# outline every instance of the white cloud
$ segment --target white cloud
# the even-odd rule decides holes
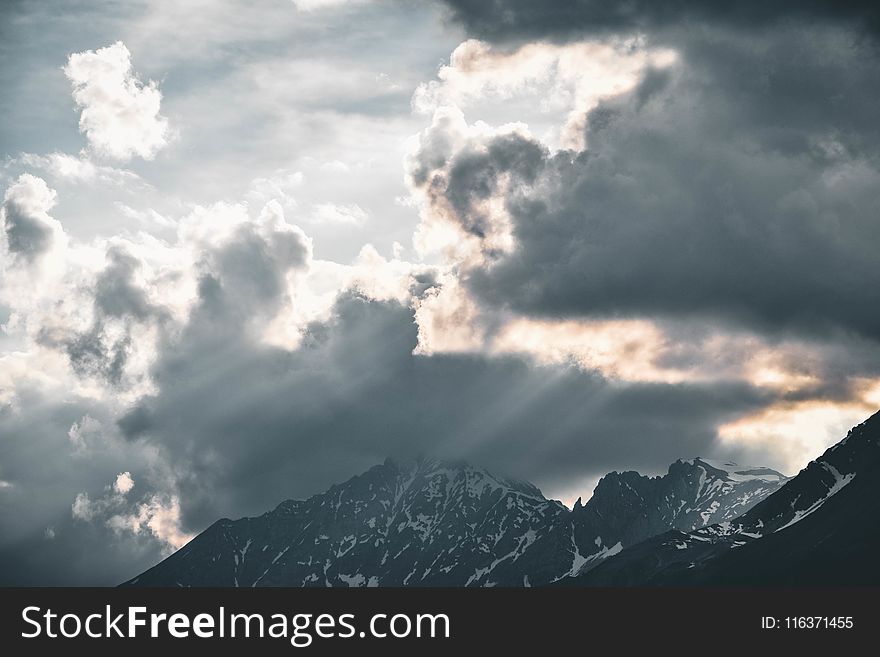
[[[71,510],[73,518],[85,521],[89,521],[93,518],[97,511],[93,505],[87,493],[78,493],[71,507]]]
[[[137,182],[141,180],[137,174],[131,171],[110,166],[96,164],[85,156],[77,157],[69,154],[58,152],[54,152],[47,155],[38,155],[30,153],[25,153],[19,158],[20,162],[26,166],[40,169],[57,178],[74,182],[92,183],[97,182],[119,186],[128,183]]]
[[[357,226],[363,225],[367,221],[369,217],[368,213],[356,204],[345,204],[323,203],[314,206],[312,214],[312,221],[316,223],[325,224],[345,224]]]
[[[127,218],[132,219],[148,226],[157,226],[163,228],[176,228],[177,222],[161,214],[152,208],[138,209],[118,201],[113,205]]]
[[[796,472],[806,466],[807,462],[838,441],[852,427],[877,411],[876,400],[857,400],[843,401],[810,400],[776,404],[752,414],[721,425],[717,430],[721,444],[739,449],[765,449],[768,444],[772,447],[789,472]]]
[[[71,443],[77,451],[85,450],[94,439],[100,435],[102,428],[101,423],[87,414],[77,422],[73,423],[68,431],[68,437]]]
[[[434,111],[431,125],[419,134],[410,138],[406,169],[407,180],[411,193],[408,202],[419,208],[421,220],[413,239],[417,253],[424,258],[439,254],[450,264],[457,264],[467,269],[486,263],[486,254],[510,253],[515,245],[510,217],[506,207],[504,194],[493,194],[473,201],[473,207],[481,213],[481,236],[464,230],[457,216],[457,210],[450,205],[445,194],[436,192],[448,183],[449,170],[455,153],[466,151],[481,152],[489,141],[502,135],[527,139],[533,138],[526,125],[519,123],[509,123],[495,128],[481,121],[469,124],[461,110],[454,106],[443,106]],[[499,176],[498,187],[506,192],[512,182],[523,186],[522,181],[511,181],[509,176]],[[424,178],[429,166],[431,175]]]
[[[302,172],[298,171],[292,172],[284,170],[278,170],[272,176],[255,178],[251,182],[246,194],[246,199],[261,205],[270,201],[275,200],[288,209],[296,206],[296,201],[292,191],[302,184],[304,176]]]
[[[306,251],[302,271],[306,271],[311,257],[311,240],[297,227],[286,221],[281,203],[271,200],[258,212],[247,203],[194,206],[184,217],[165,217],[152,210],[137,210],[121,203],[116,204],[122,215],[142,221],[146,225],[174,230],[165,241],[145,231],[109,238],[97,237],[88,242],[66,238],[61,225],[46,213],[55,201],[55,193],[41,179],[25,174],[7,192],[2,217],[37,228],[16,236],[14,257],[0,259],[0,303],[9,311],[2,328],[4,340],[16,349],[0,354],[0,401],[15,404],[17,390],[29,385],[63,394],[72,393],[125,406],[154,389],[150,368],[158,352],[160,339],[184,325],[197,294],[198,280],[210,254],[225,247],[240,231],[250,231],[264,239],[280,262],[287,262],[293,254],[285,251],[292,243],[302,245]],[[73,453],[80,455],[107,440],[98,421],[86,415],[66,429]],[[136,314],[110,315],[97,306],[96,293],[102,285],[105,294],[135,301]],[[108,385],[106,366],[115,353],[114,383]],[[64,246],[49,257],[43,255],[55,242]],[[284,284],[293,285],[297,277],[292,275]],[[286,314],[289,310],[286,303],[277,310]],[[39,239],[24,239],[34,233]]]
[[[127,160],[134,156],[151,159],[167,144],[170,136],[168,120],[159,113],[162,95],[154,81],[142,83],[133,72],[130,51],[119,41],[110,46],[93,51],[71,54],[63,70],[73,86],[73,98],[82,111],[79,124],[80,131],[85,134],[91,149],[98,155],[119,160]]]
[[[427,290],[420,299],[415,301],[415,317],[418,328],[418,344],[415,352],[426,356],[437,353],[476,352],[483,348],[486,335],[480,321],[479,308],[456,277],[450,273],[440,277],[437,285]]]
[[[339,160],[332,160],[323,163],[318,167],[322,171],[336,173],[346,173],[350,172],[351,168],[348,164]]]
[[[118,493],[124,495],[131,491],[134,486],[134,482],[129,471],[126,471],[118,474],[113,485],[114,490]]]
[[[181,529],[181,514],[179,498],[175,496],[164,497],[159,495],[154,495],[145,502],[138,505],[134,513],[113,516],[107,521],[107,525],[117,532],[130,532],[134,534],[139,534],[147,531],[164,544],[170,549],[178,549],[194,537]]]
[[[667,66],[675,60],[675,53],[669,50],[648,50],[638,38],[614,42],[596,42],[586,41],[568,44],[530,43],[512,51],[494,48],[489,44],[472,38],[460,44],[450,56],[450,63],[441,67],[436,80],[420,85],[413,96],[412,105],[417,112],[429,114],[441,107],[451,105],[462,108],[481,102],[492,101],[504,103],[515,97],[527,97],[533,100],[530,104],[545,114],[562,114],[564,123],[557,139],[561,147],[579,149],[584,147],[585,116],[602,98],[629,90],[637,83],[641,71],[648,66]]]
[[[129,471],[118,474],[113,483],[107,486],[103,495],[95,500],[84,492],[77,495],[71,507],[73,519],[85,522],[102,521],[116,533],[128,532],[136,535],[147,533],[162,543],[166,550],[177,549],[190,540],[193,536],[181,530],[181,514],[179,497],[173,494],[153,493],[137,502],[130,501],[127,495],[134,487],[134,481]]]
[[[3,205],[0,211],[0,221],[4,229],[6,249],[13,256],[31,263],[41,259],[52,250],[64,246],[67,241],[61,224],[47,213],[56,203],[57,193],[41,178],[26,173],[21,175],[5,192]]]

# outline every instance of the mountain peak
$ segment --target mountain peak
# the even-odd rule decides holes
[[[781,482],[788,478],[783,474],[771,468],[760,466],[742,466],[734,462],[700,457],[681,462],[696,467],[707,469],[707,474],[718,476],[728,481],[740,482],[758,480],[769,482]]]
[[[602,478],[586,505],[580,498],[571,510],[545,496],[531,483],[503,476],[463,461],[392,457],[363,473],[306,500],[282,502],[275,510],[257,517],[216,523],[168,559],[131,582],[138,585],[247,586],[445,586],[540,585],[589,569],[625,547],[671,529],[689,530],[743,511],[775,488],[774,484],[740,475],[738,480],[721,480],[721,475],[700,460],[678,476],[648,477],[633,471],[613,472]]]
[[[874,521],[880,514],[880,413],[851,429],[845,438],[824,452],[771,494],[731,519],[724,519],[688,532],[669,532],[628,547],[578,580],[580,585],[695,585],[868,585],[880,581],[876,555],[880,537],[880,526]],[[722,466],[724,478],[713,478],[716,484],[746,487],[769,487],[781,475],[772,469],[716,464],[700,458],[674,464],[675,469],[693,468],[701,471],[701,490],[706,490],[709,470],[717,477]]]

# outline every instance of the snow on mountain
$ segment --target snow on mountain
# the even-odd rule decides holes
[[[634,472],[611,473],[601,480],[587,505],[576,504],[572,512],[574,534],[578,545],[587,546],[587,554],[581,549],[581,555],[595,557],[584,562],[579,572],[586,572],[611,555],[610,546],[620,545],[626,547],[673,529],[685,532],[735,518],[777,490],[787,479],[784,475],[768,468],[746,467],[698,458],[673,463],[663,477],[646,477]]]
[[[689,530],[736,516],[777,489],[786,478],[772,470],[715,464],[705,459],[674,463],[663,477],[647,477],[634,472],[612,473],[601,479],[591,499],[568,510],[559,502],[546,499],[533,484],[498,476],[468,464],[424,459],[410,462],[391,460],[307,500],[283,502],[273,510],[258,517],[218,521],[166,560],[125,584],[141,586],[508,586],[541,585],[589,570],[626,547],[673,528]]]
[[[829,449],[776,491],[741,515],[689,531],[681,530],[658,535],[626,550],[569,583],[583,585],[711,584],[776,583],[797,584],[814,583],[841,584],[880,583],[880,567],[875,556],[880,546],[880,527],[876,521],[880,511],[880,413],[850,431],[845,439]],[[761,473],[761,482],[773,476]],[[729,473],[728,464],[721,464],[724,471]],[[709,462],[697,460],[711,467]]]

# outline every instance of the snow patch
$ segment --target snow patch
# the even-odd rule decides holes
[[[781,531],[799,522],[816,511],[829,499],[845,488],[855,478],[855,473],[849,473],[843,476],[834,466],[824,461],[820,461],[821,465],[834,477],[834,482],[828,490],[826,494],[807,508],[802,510],[796,510],[793,518],[787,523],[775,531]],[[798,500],[796,498],[792,505]]]

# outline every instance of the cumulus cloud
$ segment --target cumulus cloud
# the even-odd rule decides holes
[[[180,528],[180,506],[179,499],[174,496],[166,497],[155,495],[138,505],[133,513],[126,515],[114,515],[107,520],[107,525],[116,532],[130,532],[136,535],[146,531],[164,544],[168,553],[180,548],[192,539],[194,535],[183,532]]]
[[[129,533],[133,535],[148,534],[159,541],[166,553],[181,547],[193,537],[180,529],[180,505],[177,496],[164,494],[153,494],[135,502],[129,499],[128,495],[134,487],[134,482],[129,471],[118,474],[112,484],[107,486],[103,495],[93,500],[86,492],[78,493],[70,509],[74,520],[89,523],[100,522],[118,534]]]
[[[124,495],[131,491],[134,486],[134,482],[131,476],[130,472],[126,471],[118,474],[113,485],[115,491]]]
[[[186,325],[198,326],[206,337],[216,330],[215,345],[249,341],[262,343],[274,317],[289,306],[295,280],[311,263],[311,241],[286,219],[279,203],[271,202],[252,213],[245,204],[198,207],[174,221],[175,239],[166,243],[143,233],[85,242],[73,241],[51,261],[56,275],[50,283],[30,286],[31,294],[20,294],[25,282],[8,269],[0,281],[1,300],[11,311],[3,330],[23,348],[0,355],[0,433],[4,438],[4,457],[0,479],[16,483],[2,490],[0,558],[6,566],[0,574],[2,583],[68,582],[115,583],[148,566],[191,536],[176,523],[183,504],[177,494],[177,478],[162,441],[131,441],[130,433],[148,433],[150,419],[133,412],[116,428],[128,405],[154,390],[151,369],[164,344],[175,343]],[[25,177],[27,195],[18,187],[7,195],[14,200],[55,197]],[[54,526],[59,540],[45,541],[45,527]],[[210,353],[211,339],[198,346]]]
[[[451,106],[462,108],[481,102],[506,103],[518,96],[526,96],[545,113],[560,112],[565,116],[559,137],[561,147],[583,148],[584,123],[587,112],[604,97],[621,93],[637,84],[640,71],[647,67],[663,68],[674,62],[675,54],[669,49],[646,49],[642,39],[630,38],[606,41],[585,41],[561,45],[543,42],[526,44],[513,50],[497,48],[488,43],[472,39],[463,42],[451,53],[450,63],[439,68],[436,80],[419,85],[411,101],[416,110],[429,114],[440,107]]]
[[[135,156],[150,160],[168,143],[170,135],[168,120],[160,114],[161,94],[155,82],[142,83],[132,70],[131,55],[124,43],[119,41],[107,47],[71,54],[63,70],[73,86],[73,98],[81,111],[79,124],[80,130],[86,136],[90,147],[97,155],[118,160],[127,160]]]
[[[48,186],[44,180],[30,174],[23,174],[5,191],[2,215],[7,253],[12,257],[32,264],[62,242],[64,233],[60,223],[47,213],[56,204],[56,192]]]
[[[407,161],[407,179],[412,189],[422,202],[421,222],[414,237],[415,246],[423,256],[442,254],[450,261],[469,269],[511,252],[514,247],[511,217],[498,190],[517,189],[528,186],[535,177],[546,146],[531,136],[527,127],[521,124],[509,124],[494,128],[481,122],[470,126],[459,108],[442,106],[434,113],[431,126],[419,136]],[[453,169],[448,165],[454,160],[459,166]]]
[[[37,339],[43,345],[65,350],[74,371],[79,375],[98,377],[114,385],[122,383],[132,350],[134,337],[169,318],[167,311],[151,302],[142,282],[137,280],[142,263],[123,248],[111,246],[106,253],[106,266],[97,276],[91,293],[93,301],[91,325],[81,330],[73,330],[63,325],[42,328]]]

